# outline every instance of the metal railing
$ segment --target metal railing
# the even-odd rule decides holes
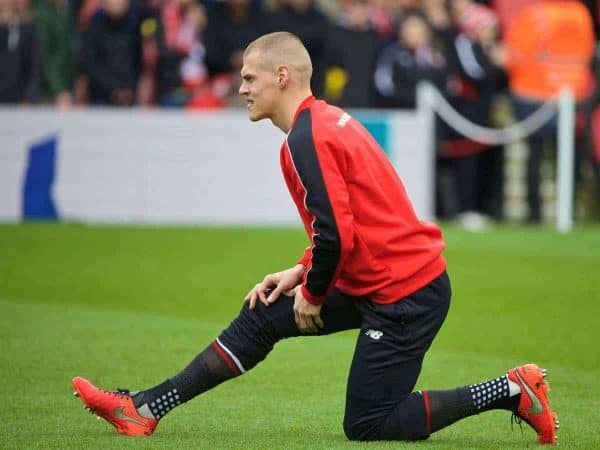
[[[428,132],[427,141],[429,148],[429,154],[435,155],[435,117],[436,113],[451,127],[464,136],[475,141],[492,145],[505,145],[526,138],[537,131],[558,113],[557,140],[557,200],[556,227],[560,232],[565,233],[571,230],[573,225],[574,156],[574,135],[575,103],[573,93],[568,89],[563,89],[556,100],[545,102],[534,112],[523,120],[503,128],[488,128],[474,123],[464,117],[456,111],[438,90],[432,84],[424,82],[419,85],[417,92],[417,106],[418,112],[426,123]]]

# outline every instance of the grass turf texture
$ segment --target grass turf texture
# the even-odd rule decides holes
[[[345,383],[357,332],[349,332],[322,338],[308,337],[281,342],[266,361],[248,374],[218,387],[168,415],[151,438],[134,439],[117,436],[112,427],[84,412],[79,400],[71,396],[70,377],[79,374],[106,388],[146,388],[177,372],[235,316],[248,289],[266,273],[287,267],[299,256],[307,241],[300,229],[237,229],[88,227],[75,225],[31,224],[0,226],[0,397],[3,401],[0,448],[359,448],[366,444],[347,442],[342,431]],[[567,448],[600,448],[600,389],[597,329],[600,310],[600,228],[582,228],[567,236],[532,228],[502,228],[474,235],[453,228],[445,229],[449,265],[454,291],[451,313],[427,357],[418,388],[447,388],[493,378],[512,366],[534,360],[548,369],[552,387],[551,400],[561,419],[560,444]],[[370,443],[368,449],[416,446],[422,448],[521,448],[534,446],[535,435],[524,423],[523,434],[516,428],[511,432],[509,413],[493,412],[464,420],[432,436],[428,441],[416,444]]]

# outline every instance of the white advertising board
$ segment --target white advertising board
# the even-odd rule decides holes
[[[283,225],[300,223],[294,206],[287,192],[279,167],[279,150],[285,135],[268,121],[251,123],[243,110],[229,110],[216,112],[188,113],[182,111],[98,109],[62,112],[52,109],[0,108],[0,221],[42,218],[99,223],[140,223],[218,225]],[[416,114],[358,111],[356,115],[379,138],[403,179],[419,215],[426,220],[432,217],[431,193],[433,180],[431,157],[425,154],[422,136],[423,129]]]

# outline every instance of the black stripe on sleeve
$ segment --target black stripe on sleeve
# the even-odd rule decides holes
[[[341,256],[341,242],[331,202],[327,192],[322,172],[317,155],[313,135],[311,115],[310,109],[306,109],[299,114],[294,127],[288,137],[287,141],[293,163],[306,191],[305,206],[315,218],[312,228],[314,233],[311,267],[306,277],[306,288],[314,296],[324,296],[334,275]]]

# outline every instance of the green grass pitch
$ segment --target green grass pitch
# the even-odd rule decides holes
[[[323,448],[535,448],[535,435],[528,427],[511,430],[509,414],[497,411],[464,420],[418,444],[384,443],[360,444],[346,441],[342,429],[345,384],[356,333],[348,332],[323,338],[309,337],[280,342],[268,359],[251,372],[211,391],[167,415],[152,438],[120,438],[109,425],[84,412],[79,400],[71,396],[70,377],[80,374],[107,388],[125,387],[135,389],[150,387],[178,371],[236,315],[244,295],[264,274],[291,266],[307,244],[301,229],[242,229],[101,227],[52,224],[0,225],[0,397],[2,401],[0,448],[182,448]],[[513,366],[533,360],[549,370],[552,402],[561,419],[560,442],[564,448],[600,448],[600,227],[585,227],[565,236],[548,229],[502,227],[479,235],[446,226],[447,256],[453,287],[453,303],[448,318],[425,361],[418,388],[447,388],[493,378]]]

